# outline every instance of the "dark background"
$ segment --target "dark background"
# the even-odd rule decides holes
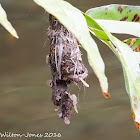
[[[57,139],[68,140],[72,139],[83,140],[85,139],[90,140],[125,140],[123,139],[132,140],[140,140],[140,134],[134,125],[131,113],[129,99],[125,90],[124,80],[121,65],[120,63],[110,49],[95,38],[106,66],[106,73],[109,83],[109,91],[111,94],[111,99],[108,100],[104,98],[101,92],[98,80],[89,66],[87,60],[86,52],[82,48],[83,59],[89,71],[89,76],[87,79],[87,83],[91,86],[85,90],[83,87],[81,91],[75,86],[70,86],[70,92],[79,96],[79,112],[77,115],[74,110],[70,125],[65,125],[63,121],[58,118],[51,100],[51,89],[48,85],[49,81],[51,78],[49,66],[46,63],[46,56],[49,50],[49,43],[46,39],[46,34],[48,26],[48,14],[31,0],[0,0],[0,2],[7,13],[8,18],[16,30],[20,38],[18,40],[14,38],[0,25],[0,132],[28,133],[27,132],[33,133],[58,132],[62,134],[62,138],[54,138]],[[116,3],[123,4],[140,5],[140,0],[73,0],[67,0],[74,6],[85,12],[89,8],[105,5]],[[122,40],[124,39],[129,36],[119,35],[117,36]],[[25,140],[24,136],[23,138],[8,138],[11,139],[21,139]],[[29,139],[35,139],[34,137]]]

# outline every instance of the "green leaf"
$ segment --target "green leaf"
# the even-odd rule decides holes
[[[128,45],[122,42],[115,37],[107,31],[104,27],[100,25],[92,18],[84,14],[87,21],[87,23],[92,34],[93,33],[95,35],[110,48],[111,48],[116,55],[119,59],[122,65],[124,73],[126,86],[126,89],[129,95],[131,103],[132,108],[134,111],[135,117],[135,121],[139,123],[140,123],[140,119],[137,118],[140,118],[140,68],[138,59],[133,51]],[[100,35],[100,32],[104,32],[102,37],[101,39]],[[136,102],[135,100],[136,98]]]
[[[49,13],[56,17],[65,27],[69,29],[81,44],[83,48],[87,51],[88,57],[89,62],[91,66],[98,78],[99,79],[101,88],[104,94],[105,93],[109,98],[108,89],[108,84],[107,79],[104,72],[105,72],[105,68],[104,63],[101,57],[97,46],[95,42],[90,35],[86,21],[80,10],[74,7],[70,4],[62,0],[34,0],[34,2],[35,2],[42,7]]]
[[[117,4],[113,4],[111,5],[103,6],[95,8],[90,9],[85,13],[88,15],[93,18],[100,24],[104,26],[109,32],[116,33],[122,33],[129,34],[140,37],[140,6],[121,5]]]
[[[94,19],[98,19],[113,20],[122,21],[126,20],[124,21],[140,22],[140,6],[123,5],[117,4],[110,4],[112,5],[108,5],[94,8],[90,9],[86,12],[90,17],[91,15]],[[124,19],[125,15],[128,18]],[[136,14],[138,15],[135,15]]]
[[[85,16],[88,26],[88,27],[90,30],[90,32],[98,38],[104,43],[114,52],[117,57],[118,55],[116,51],[115,48],[111,42],[110,38],[108,36],[102,27],[93,19],[89,16],[83,13],[84,17]]]
[[[129,86],[129,90],[127,89],[129,92],[131,104],[131,106],[134,112],[135,116],[135,121],[138,123],[140,123],[140,118],[139,120],[140,116],[140,68],[139,63],[136,56],[132,50],[128,47],[128,45],[123,43],[119,40],[113,36],[111,34],[107,33],[111,40],[113,44],[117,47],[120,57],[121,62],[124,69],[127,73],[126,74],[128,79],[127,83],[128,81]]]
[[[6,30],[10,32],[11,34],[12,35],[17,38],[19,38],[15,30],[12,26],[10,22],[8,21],[6,13],[2,7],[0,3],[0,23],[4,26]]]
[[[125,79],[125,83],[126,89],[130,99],[131,106],[132,116],[136,126],[140,132],[140,122],[139,118],[140,120],[140,115],[139,111],[136,110],[139,110],[140,106],[139,100],[137,95],[136,94],[137,91],[136,90],[134,86],[133,82],[132,82],[128,72],[123,68],[124,77]]]
[[[130,38],[132,39],[127,39],[123,41],[124,43],[128,44],[131,49],[135,52],[140,52],[140,38]]]

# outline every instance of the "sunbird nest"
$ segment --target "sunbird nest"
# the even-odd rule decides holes
[[[78,82],[82,82],[85,86],[89,86],[88,85],[84,80],[88,76],[88,72],[82,60],[78,42],[76,39],[69,30],[62,25],[56,18],[51,15],[50,15],[49,19],[50,25],[48,29],[48,38],[50,41],[49,62],[51,70],[52,76],[52,81],[51,85],[52,91],[52,100],[54,104],[54,105],[58,106],[58,109],[56,109],[60,118],[63,118],[65,123],[68,124],[70,123],[70,118],[72,114],[72,107],[73,109],[73,106],[77,113],[77,98],[75,94],[71,94],[66,91],[68,87],[68,85],[73,83],[77,85]]]

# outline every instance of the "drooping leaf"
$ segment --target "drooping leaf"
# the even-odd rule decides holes
[[[117,48],[120,55],[120,59],[124,70],[125,70],[126,74],[124,74],[125,78],[125,82],[129,84],[129,90],[127,87],[127,91],[129,91],[129,95],[132,109],[135,115],[135,124],[137,124],[138,130],[140,127],[140,69],[139,62],[134,52],[125,44],[120,41],[116,38],[111,35],[111,36],[108,34],[110,36],[111,40],[113,43]]]
[[[138,108],[140,108],[140,103],[138,98],[136,94],[135,95],[136,91],[136,90],[133,83],[132,82],[130,77],[127,71],[123,68],[124,77],[125,79],[125,83],[126,89],[130,99],[131,106],[132,116],[135,124],[139,131],[140,131],[140,115],[138,110],[137,112]]]
[[[125,84],[127,92],[130,98],[134,100],[130,100],[131,103],[132,104],[130,105],[134,107],[131,107],[132,115],[134,122],[139,131],[140,131],[140,119],[139,121],[140,114],[136,111],[135,113],[133,109],[134,108],[140,108],[140,103],[138,98],[136,94],[135,96],[136,90],[127,71],[123,69],[123,71],[125,80]],[[139,39],[134,38],[130,39],[124,40],[124,43],[128,44],[130,48],[134,51],[135,56],[136,56],[139,63],[140,65],[140,55],[139,51],[137,51],[139,47],[140,44]],[[138,121],[135,121],[136,120]]]
[[[140,87],[140,69],[139,62],[136,57],[135,52],[133,52],[128,45],[122,42],[108,32],[104,27],[100,25],[92,18],[87,15],[84,14],[87,21],[87,23],[91,32],[92,33],[96,36],[110,48],[111,48],[116,55],[119,59],[122,65],[124,73],[125,81],[126,85],[126,89],[130,98],[131,105],[135,115],[135,121],[140,124]],[[101,32],[104,32],[102,37],[100,37]]]
[[[109,32],[116,33],[120,33],[131,34],[140,37],[140,6],[121,5],[118,4],[111,4],[113,5],[108,5],[95,8],[90,9],[85,13],[96,20],[100,24],[104,26]]]
[[[9,21],[8,21],[6,13],[2,7],[0,3],[0,22],[4,27],[6,30],[10,32],[10,34],[17,38],[19,38],[17,34],[15,29],[14,29]]]
[[[42,7],[49,13],[56,17],[67,29],[69,29],[81,44],[83,48],[87,51],[88,57],[89,62],[91,66],[98,78],[99,79],[101,88],[104,94],[105,93],[109,98],[108,89],[108,84],[107,79],[105,75],[105,68],[104,63],[101,57],[97,46],[94,40],[92,39],[88,30],[88,27],[85,19],[81,12],[81,11],[74,7],[70,4],[62,0],[34,0],[34,2],[35,2]]]

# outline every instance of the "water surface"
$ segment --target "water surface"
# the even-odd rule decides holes
[[[0,28],[0,112],[0,132],[31,133],[60,132],[63,137],[55,139],[62,139],[67,140],[71,139],[84,140],[84,139],[91,140],[125,140],[123,139],[132,140],[139,140],[140,133],[136,128],[133,122],[131,114],[129,99],[126,93],[121,65],[113,53],[103,44],[95,38],[100,50],[102,56],[106,65],[106,73],[109,83],[109,91],[112,95],[110,100],[105,99],[101,93],[98,81],[87,62],[86,54],[82,49],[83,55],[83,59],[89,71],[89,76],[86,81],[91,85],[88,89],[79,91],[77,87],[73,86],[71,87],[70,92],[74,94],[80,95],[79,102],[79,112],[77,115],[73,110],[73,114],[70,125],[65,125],[62,120],[58,118],[56,112],[54,112],[54,107],[51,101],[51,90],[47,83],[51,78],[49,66],[46,64],[45,60],[49,50],[49,43],[46,39],[46,33],[48,25],[48,14],[31,0],[0,0],[0,1],[7,13],[9,19],[17,31],[20,38],[17,40],[11,36],[1,25]],[[131,1],[133,0],[110,0],[106,1],[100,0],[97,1],[93,0],[68,0],[69,2],[83,11],[93,7],[105,5],[113,3],[118,3],[136,5],[140,5],[140,0]],[[125,39],[126,36],[119,35],[119,39]],[[16,138],[21,139],[25,140],[25,138]]]

